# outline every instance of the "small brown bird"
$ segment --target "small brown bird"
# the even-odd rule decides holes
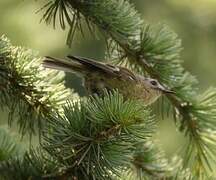
[[[139,75],[135,74],[126,68],[98,62],[94,60],[81,57],[72,56],[68,56],[68,60],[63,59],[59,59],[51,57],[46,57],[43,61],[43,67],[50,68],[60,70],[77,74],[84,78],[84,85],[88,93],[91,94],[95,93],[98,94],[102,94],[105,87],[107,90],[118,89],[120,93],[122,93],[124,97],[129,98],[141,100],[147,105],[148,105],[154,102],[160,97],[162,93],[172,93],[172,91],[168,90],[161,85],[157,80],[149,78]]]

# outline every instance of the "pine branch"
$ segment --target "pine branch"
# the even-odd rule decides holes
[[[18,180],[29,179],[36,180],[40,180],[44,179],[43,174],[51,173],[51,172],[60,170],[58,169],[57,164],[53,161],[52,157],[49,156],[45,153],[39,149],[35,150],[34,151],[33,149],[28,152],[25,153],[24,157],[13,157],[7,160],[0,163],[0,178],[4,180],[14,180],[14,179]]]
[[[165,157],[164,153],[157,147],[156,149],[155,145],[151,142],[147,142],[149,143],[142,144],[138,144],[136,148],[136,150],[133,157],[132,164],[131,168],[128,169],[121,174],[123,174],[121,178],[119,179],[130,180],[153,180],[151,179],[158,180],[193,180],[192,175],[189,170],[190,169],[184,169],[182,165],[182,160],[176,157],[173,158],[171,162],[168,162],[168,161]]]
[[[142,178],[151,179],[160,179],[164,178],[169,177],[173,169],[170,167],[163,153],[154,147],[154,145],[150,142],[143,144],[139,144],[136,146],[136,150],[133,156],[132,165],[131,169],[127,170],[126,177],[129,179],[144,179]]]
[[[24,150],[21,146],[21,145],[15,143],[15,139],[9,135],[9,134],[5,129],[1,128],[0,129],[0,162],[4,161],[11,158],[15,156],[22,156],[22,155],[24,151]]]
[[[81,167],[85,170],[80,171],[83,172],[82,177],[93,177],[93,179],[112,179],[113,175],[119,176],[119,174],[125,166],[129,166],[134,149],[134,144],[140,142],[140,140],[145,141],[151,137],[152,129],[154,129],[155,123],[148,111],[140,102],[132,101],[133,100],[124,101],[122,96],[117,93],[111,94],[107,94],[104,98],[94,97],[85,102],[81,101],[80,103],[69,103],[67,107],[64,110],[64,116],[58,115],[52,118],[49,122],[50,127],[48,127],[44,136],[45,141],[43,147],[52,156],[56,156],[59,162],[66,167],[71,167],[72,169]],[[50,129],[53,131],[50,133]]]
[[[19,126],[19,130],[23,136],[27,132],[31,134],[36,132],[34,131],[38,129],[41,130],[46,120],[46,117],[50,116],[51,113],[55,111],[62,111],[61,106],[69,96],[70,93],[69,90],[65,89],[63,82],[64,74],[56,71],[46,70],[43,69],[40,64],[41,60],[35,53],[30,50],[24,48],[13,46],[5,36],[0,37],[0,107],[9,109],[9,126],[15,120]]]
[[[134,145],[141,141],[146,142],[152,137],[152,133],[155,127],[155,121],[150,114],[149,110],[139,101],[130,100],[124,101],[123,96],[117,92],[111,93],[106,92],[104,99],[97,96],[76,103],[68,102],[68,105],[64,107],[64,113],[53,115],[49,120],[49,126],[46,126],[42,135],[42,149],[34,151],[32,150],[25,155],[23,159],[13,158],[0,164],[0,171],[4,172],[1,177],[11,179],[15,178],[18,179],[64,179],[66,178],[88,180],[93,179],[115,179],[120,176],[123,169],[131,166],[131,161],[136,148]]]
[[[175,91],[176,95],[165,95],[177,112],[176,116],[180,123],[180,130],[185,132],[191,142],[189,148],[188,159],[194,159],[191,163],[195,162],[195,167],[192,172],[202,178],[201,174],[209,172],[216,163],[209,164],[212,158],[210,158],[216,155],[214,150],[216,146],[212,142],[212,138],[216,131],[213,121],[208,121],[209,116],[213,119],[215,113],[212,106],[208,104],[204,104],[201,109],[195,109],[199,106],[199,102],[197,99],[197,80],[189,73],[185,71],[181,64],[180,55],[181,48],[181,43],[176,34],[163,25],[152,26],[147,23],[142,21],[139,15],[129,2],[125,0],[98,0],[84,1],[76,0],[72,1],[63,0],[50,1],[48,7],[52,7],[59,8],[59,12],[62,20],[66,19],[71,29],[69,36],[71,40],[76,29],[82,30],[82,26],[81,19],[85,20],[89,26],[90,30],[95,25],[104,33],[106,37],[111,38],[111,43],[108,44],[109,49],[108,54],[111,54],[112,59],[119,59],[121,64],[127,65],[131,68],[143,74],[147,74],[152,77],[158,79],[161,83]],[[52,18],[52,9],[48,8],[43,18],[47,21]],[[60,2],[66,6],[69,13],[61,14],[61,8],[56,2]],[[208,127],[210,133],[202,133],[207,131]],[[210,92],[207,96],[211,96]],[[208,123],[204,123],[206,119]],[[202,116],[199,115],[202,111]]]
[[[187,147],[186,152],[186,158],[189,164],[191,162],[192,169],[195,175],[200,178],[205,177],[206,171],[211,176],[216,162],[215,156],[216,152],[215,148],[216,146],[216,141],[215,143],[216,135],[215,125],[216,115],[216,88],[211,88],[205,92],[201,95],[198,96],[193,104],[186,104],[182,107],[185,113],[182,117],[183,125],[186,127],[185,132],[190,137],[190,142]],[[192,155],[191,152],[195,152]],[[189,118],[188,116],[189,113]]]
[[[180,170],[178,161],[169,164],[162,153],[154,147],[150,140],[155,127],[155,121],[149,113],[149,111],[141,102],[132,100],[124,101],[122,96],[116,92],[107,94],[103,99],[96,96],[79,102],[73,103],[68,102],[68,105],[64,107],[64,113],[53,116],[49,119],[49,124],[42,135],[42,148],[28,151],[23,158],[14,157],[0,163],[0,176],[2,179],[13,180],[14,178],[19,180],[26,179],[57,179],[80,179],[85,180],[102,179],[106,180],[123,179],[150,179],[164,180],[185,179],[190,180],[190,173],[182,169]],[[140,126],[143,131],[138,131],[130,127]]]

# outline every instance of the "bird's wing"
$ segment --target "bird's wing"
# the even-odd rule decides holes
[[[85,70],[82,64],[78,63],[79,62],[74,62],[63,59],[55,58],[47,56],[45,57],[44,58],[42,64],[44,67],[54,69],[63,71],[68,72],[74,72],[80,74],[81,76],[85,74]]]
[[[137,79],[135,74],[126,68],[122,67],[115,66],[108,64],[100,62],[98,62],[92,59],[82,57],[74,56],[70,56],[72,55],[66,57],[81,64],[85,66],[90,70],[98,70],[104,73],[104,72],[110,75],[114,75],[115,77],[117,76],[124,79],[135,80]]]
[[[126,68],[122,67],[120,67],[120,70],[119,75],[120,75],[122,79],[136,81],[138,80],[138,76],[136,76],[133,72]]]
[[[91,71],[96,70],[97,70],[108,73],[109,74],[116,74],[120,71],[119,67],[114,66],[109,64],[106,64],[101,62],[97,62],[96,60],[91,59],[82,57],[74,56],[68,55],[70,56],[66,56],[73,61],[75,61],[85,66],[87,66],[85,67]]]
[[[68,72],[75,72],[81,75],[81,76],[86,75],[90,73],[104,73],[110,77],[110,78],[115,77],[116,77],[127,80],[135,80],[137,79],[135,74],[126,68],[122,67],[115,66],[108,64],[100,62],[98,62],[92,59],[82,57],[74,56],[66,56],[70,59],[68,60],[64,59],[60,59],[47,56],[47,57],[44,58],[43,62],[43,66],[49,68],[60,70]]]

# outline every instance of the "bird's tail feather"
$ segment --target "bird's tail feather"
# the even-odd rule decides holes
[[[84,75],[85,74],[85,70],[82,64],[78,63],[79,62],[68,61],[63,59],[59,59],[47,56],[46,56],[43,61],[42,65],[46,68],[49,68],[58,70],[68,72],[77,73],[81,75]]]

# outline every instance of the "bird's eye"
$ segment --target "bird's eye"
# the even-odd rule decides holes
[[[156,80],[152,80],[151,82],[150,80],[151,85],[156,86],[157,85],[157,81]]]

